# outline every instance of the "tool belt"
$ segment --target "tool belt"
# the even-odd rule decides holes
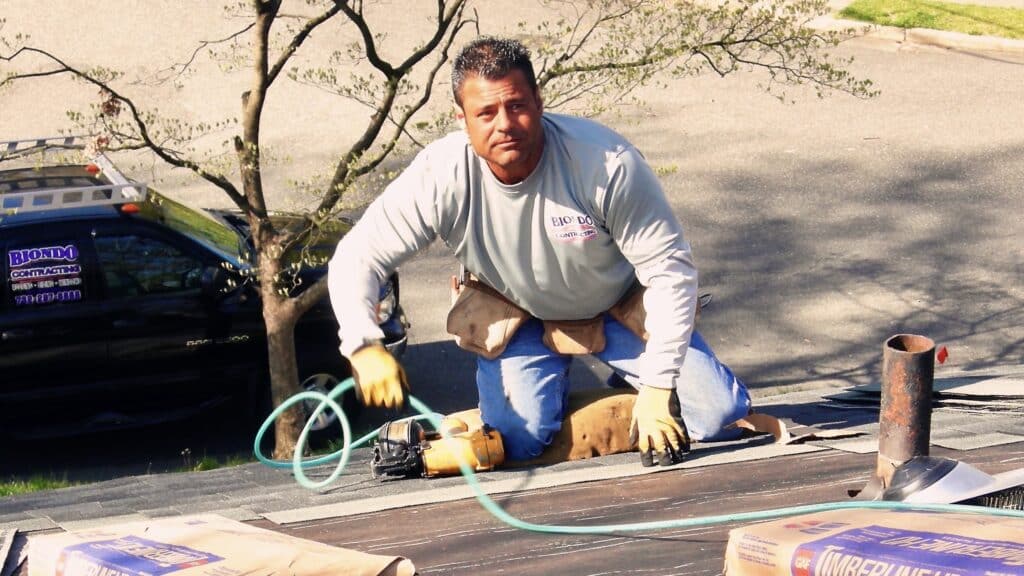
[[[470,275],[466,275],[461,289],[449,312],[446,323],[447,332],[453,335],[458,346],[492,360],[502,354],[516,331],[532,316],[489,286]],[[604,331],[604,313],[592,318],[580,320],[542,320],[544,327],[543,343],[551,350],[560,354],[577,355],[597,353],[604,350],[606,343]],[[644,329],[643,287],[637,284],[607,313],[645,341],[648,335]]]
[[[449,312],[446,323],[447,333],[454,335],[457,346],[493,360],[502,353],[516,331],[530,316],[527,312],[514,304],[495,290],[471,276],[467,275],[463,280],[461,289]]]
[[[646,288],[638,282],[635,282],[629,290],[607,313],[613,318],[645,342],[649,339],[649,335],[645,328],[646,312],[643,301]],[[704,294],[698,298],[695,308],[694,326],[700,318],[702,309],[711,300],[711,294]]]
[[[643,298],[646,290],[639,282],[635,282],[622,298],[608,310],[608,314],[621,324],[640,338],[645,342],[648,340],[649,335],[645,328],[646,312],[643,302]]]
[[[548,348],[560,354],[579,355],[597,353],[604,350],[606,343],[604,331],[604,319],[603,314],[590,319],[563,321],[543,320],[544,332],[542,340]]]

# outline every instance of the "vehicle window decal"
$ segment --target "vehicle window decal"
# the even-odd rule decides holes
[[[73,302],[83,300],[81,270],[79,259],[79,249],[74,243],[50,246],[11,249],[7,253],[10,291],[16,306],[40,305],[61,302]]]

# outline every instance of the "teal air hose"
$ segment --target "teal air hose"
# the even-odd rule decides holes
[[[257,433],[254,443],[254,453],[258,460],[267,465],[280,468],[291,467],[299,484],[310,489],[318,489],[328,485],[338,478],[348,462],[351,449],[368,442],[378,434],[376,430],[353,442],[349,442],[351,433],[348,421],[337,402],[337,398],[355,384],[352,378],[348,378],[326,394],[310,391],[300,392],[283,403],[270,414]],[[924,504],[889,501],[847,501],[788,507],[759,511],[717,515],[680,519],[623,524],[578,526],[537,524],[521,520],[508,514],[485,493],[470,466],[458,458],[461,471],[479,503],[495,517],[513,527],[533,532],[567,534],[604,534],[618,532],[637,532],[696,527],[738,522],[747,522],[840,509],[889,509],[960,513],[983,513],[987,515],[1024,518],[1024,511],[951,504]],[[296,403],[312,399],[320,402],[302,430],[291,463],[267,459],[260,450],[261,440],[268,429],[280,414]],[[343,447],[334,453],[314,459],[302,459],[312,422],[328,407],[336,413],[341,423],[343,434]],[[442,428],[440,415],[432,411],[418,399],[410,395],[407,401],[421,416],[414,417],[427,420],[447,438],[447,434]],[[333,473],[323,481],[314,483],[304,474],[303,469],[328,463],[337,458],[339,462]]]

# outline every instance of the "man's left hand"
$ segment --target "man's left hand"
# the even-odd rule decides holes
[[[630,437],[632,443],[637,444],[640,452],[641,464],[646,467],[656,465],[668,466],[681,462],[685,453],[690,450],[690,440],[680,413],[678,400],[674,390],[643,386],[640,390],[633,408]]]

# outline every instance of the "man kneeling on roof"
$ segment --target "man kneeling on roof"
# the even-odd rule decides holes
[[[332,305],[340,323],[341,351],[350,361],[363,403],[394,408],[403,404],[407,383],[403,368],[382,346],[374,310],[380,283],[402,262],[440,237],[470,274],[452,285],[456,297],[447,324],[460,346],[478,353],[477,380],[481,421],[500,433],[508,460],[533,460],[550,444],[567,415],[570,362],[574,354],[590,354],[610,366],[618,377],[637,389],[630,426],[644,465],[680,462],[690,439],[706,441],[736,438],[742,431],[729,425],[748,414],[751,402],[745,385],[720,361],[694,327],[697,304],[697,274],[688,243],[656,176],[639,151],[618,133],[591,120],[546,112],[527,49],[516,40],[481,37],[464,46],[454,61],[452,78],[456,117],[463,128],[426,146],[370,207],[340,243],[330,264],[329,282]]]

